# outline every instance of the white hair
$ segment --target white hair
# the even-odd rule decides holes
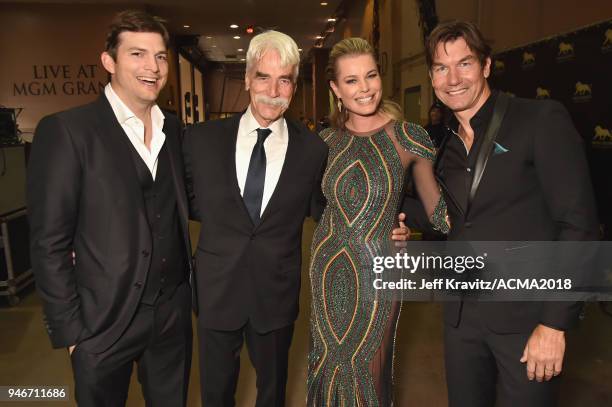
[[[267,51],[274,50],[278,52],[282,68],[294,65],[293,79],[296,80],[298,75],[300,58],[298,47],[294,40],[286,34],[276,31],[270,30],[259,34],[253,37],[249,45],[246,56],[246,69],[247,73],[251,71],[256,63],[262,58]]]

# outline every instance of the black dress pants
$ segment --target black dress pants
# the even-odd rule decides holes
[[[526,344],[532,332],[512,334],[498,334],[489,330],[480,316],[479,307],[486,307],[488,303],[464,302],[459,327],[445,326],[445,361],[449,403],[449,407],[551,407],[556,405],[559,387],[559,376],[548,382],[529,381],[526,374],[526,364],[519,362]]]
[[[256,407],[283,407],[285,403],[285,395],[287,376],[289,349],[293,333],[293,324],[264,334],[258,333],[248,322],[243,328],[233,331],[222,331],[205,328],[200,326],[198,331],[200,344],[200,369],[202,405],[208,407],[233,407],[235,403],[235,393],[239,374],[241,350],[245,339],[251,361],[256,371],[257,400]]]
[[[183,283],[175,289],[161,294],[154,305],[140,304],[132,321],[121,337],[106,351],[96,354],[87,351],[86,341],[77,345],[71,356],[72,366],[74,375],[76,400],[80,407],[116,407],[125,406],[134,362],[137,363],[138,375],[147,407],[178,407],[186,405],[192,350],[191,297],[190,287],[187,283]]]

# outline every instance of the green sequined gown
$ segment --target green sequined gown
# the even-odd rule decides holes
[[[352,135],[345,130],[326,129],[320,134],[330,148],[328,162],[322,185],[327,201],[327,206],[313,236],[310,272],[312,301],[311,320],[311,347],[309,355],[308,390],[308,406],[392,406],[392,389],[393,359],[395,332],[401,303],[378,298],[379,293],[372,289],[372,282],[375,277],[371,266],[373,252],[379,243],[388,242],[396,223],[406,171],[401,157],[413,155],[433,161],[435,152],[429,136],[419,125],[403,122],[393,122],[367,136]],[[424,203],[426,208],[430,206],[434,226],[444,230],[445,205],[435,185],[436,196],[431,197],[433,204]]]

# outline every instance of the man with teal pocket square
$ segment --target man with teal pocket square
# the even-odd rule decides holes
[[[448,239],[452,241],[574,241],[598,239],[598,225],[592,188],[581,138],[576,131],[566,110],[560,103],[552,100],[538,101],[512,97],[489,88],[487,79],[491,71],[491,49],[476,26],[469,22],[453,21],[438,26],[430,35],[426,44],[426,54],[432,85],[436,95],[455,115],[450,125],[453,132],[439,151],[436,164],[437,177],[443,190],[452,227]],[[529,406],[556,406],[565,348],[565,331],[575,324],[580,308],[577,302],[495,302],[458,300],[444,304],[445,322],[445,363],[450,407]]]

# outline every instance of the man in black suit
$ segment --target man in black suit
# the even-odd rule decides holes
[[[282,117],[294,94],[300,58],[298,47],[291,38],[281,32],[269,31],[253,37],[247,52],[245,83],[250,95],[250,105],[244,113],[228,119],[207,122],[189,128],[185,134],[184,153],[190,204],[194,219],[201,221],[201,232],[195,256],[199,304],[198,334],[200,343],[200,361],[202,404],[208,407],[233,406],[239,370],[240,352],[245,340],[257,377],[257,407],[284,406],[289,348],[298,311],[298,299],[300,287],[302,225],[307,215],[318,219],[325,205],[320,183],[326,163],[328,149],[325,143],[303,125]],[[394,230],[395,240],[405,240],[407,233],[402,227]]]
[[[193,217],[201,223],[201,232],[195,259],[196,264],[199,305],[198,334],[199,338],[202,402],[204,406],[233,406],[239,367],[240,350],[245,339],[251,360],[257,372],[257,406],[284,406],[288,356],[294,322],[298,313],[298,298],[300,286],[302,224],[306,216],[320,214],[325,203],[320,190],[321,176],[326,164],[327,147],[321,139],[307,130],[303,125],[283,117],[294,93],[300,57],[297,46],[291,38],[281,32],[269,31],[253,37],[247,53],[246,86],[252,100],[245,113],[228,119],[207,122],[189,128],[185,134],[184,151],[187,179]]]
[[[510,98],[495,141],[487,146],[486,133],[498,99],[507,97],[490,89],[487,82],[491,66],[490,49],[474,24],[455,21],[439,25],[428,38],[426,53],[432,85],[437,97],[454,113],[453,132],[438,155],[436,167],[448,206],[451,228],[448,240],[469,241],[515,241],[598,240],[594,200],[582,143],[565,109],[557,102]],[[564,333],[577,319],[580,304],[568,302],[461,302],[445,303],[445,357],[450,406],[493,406],[497,400],[499,406],[555,406],[558,384],[556,377],[561,372],[565,346]]]
[[[76,399],[80,406],[119,406],[125,404],[134,361],[138,366],[138,376],[148,406],[185,406],[192,351],[190,264],[191,254],[187,228],[188,214],[179,138],[180,124],[175,116],[163,114],[155,102],[168,77],[167,55],[168,33],[160,20],[138,10],[119,13],[111,25],[101,60],[111,79],[103,94],[93,103],[45,117],[37,127],[28,171],[27,192],[31,233],[31,250],[36,284],[44,305],[45,322],[53,347],[69,349],[74,375]]]

